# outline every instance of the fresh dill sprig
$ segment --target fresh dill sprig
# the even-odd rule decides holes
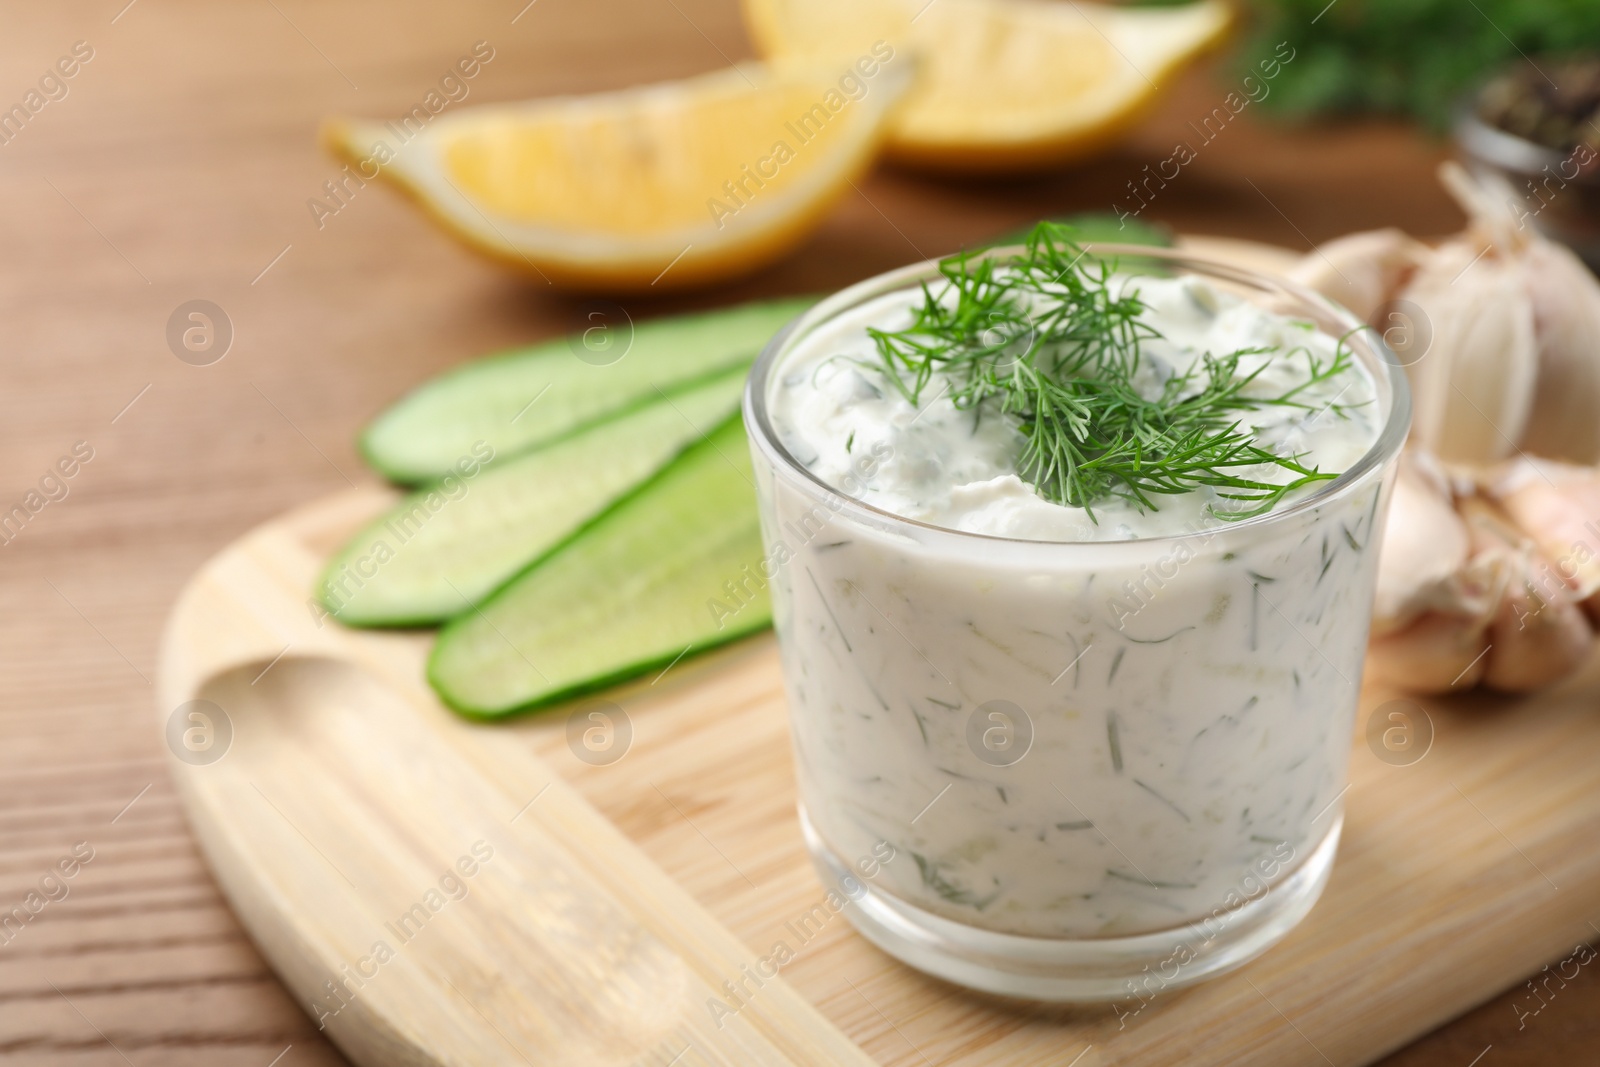
[[[888,380],[916,407],[937,377],[943,386],[928,402],[947,395],[957,409],[1014,418],[1025,440],[1017,472],[1048,500],[1093,511],[1094,504],[1118,497],[1155,510],[1154,497],[1213,487],[1219,497],[1237,503],[1218,512],[1220,518],[1239,519],[1262,514],[1303,485],[1337,477],[1257,444],[1254,434],[1236,416],[1272,406],[1308,407],[1296,397],[1351,367],[1350,352],[1341,342],[1333,359],[1320,360],[1306,348],[1306,379],[1276,396],[1247,395],[1246,391],[1266,366],[1242,373],[1240,359],[1267,351],[1246,348],[1221,356],[1207,354],[1183,373],[1169,376],[1153,397],[1136,388],[1143,341],[1161,336],[1143,317],[1145,306],[1137,294],[1114,282],[1115,264],[1087,256],[1061,224],[1041,223],[1029,234],[1023,253],[1003,260],[958,255],[939,263],[946,289],[938,294],[926,285],[910,326],[897,332],[869,329]],[[1281,484],[1238,472],[1263,465],[1277,466],[1289,475]]]

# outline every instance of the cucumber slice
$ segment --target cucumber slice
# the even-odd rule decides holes
[[[441,632],[429,662],[428,678],[441,697],[458,711],[478,717],[498,717],[611,684],[767,626],[772,615],[761,567],[762,551],[749,454],[737,416],[666,468],[657,478],[477,607],[456,617]]]
[[[538,557],[545,554],[721,424],[736,410],[747,372],[741,367],[484,471],[468,465],[429,490],[416,492],[353,538],[332,560],[317,588],[324,606],[345,624],[359,626],[421,625],[441,621],[475,604]]]
[[[739,365],[747,368],[763,345],[785,324],[814,302],[814,298],[790,298],[749,304],[713,312],[612,326],[611,342],[624,349],[615,362],[598,366],[577,356],[586,349],[563,338],[472,362],[421,385],[377,417],[362,434],[359,447],[371,465],[392,481],[416,485],[440,479],[453,471],[458,461],[486,443],[501,461],[649,401],[684,385]]]

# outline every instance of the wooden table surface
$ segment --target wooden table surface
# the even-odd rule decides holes
[[[412,383],[476,353],[572,328],[580,303],[487,266],[447,241],[388,190],[368,186],[319,226],[307,204],[338,171],[313,141],[317,119],[330,112],[389,117],[409,109],[476,41],[489,41],[495,56],[471,84],[471,101],[604,89],[709,70],[751,54],[732,0],[547,0],[440,5],[248,0],[225,6],[186,0],[99,0],[78,5],[12,7],[0,44],[0,108],[19,102],[64,55],[93,53],[0,152],[0,513],[22,503],[64,456],[92,454],[0,551],[0,1057],[18,1064],[308,1065],[345,1063],[283,991],[231,916],[199,858],[169,784],[150,684],[163,617],[184,580],[203,560],[256,523],[336,488],[369,480],[351,445],[358,426]],[[1280,130],[1246,110],[1158,195],[1144,214],[1185,231],[1248,237],[1299,247],[1354,229],[1395,224],[1425,235],[1455,228],[1461,219],[1431,178],[1443,148],[1391,123]],[[733,288],[667,302],[628,301],[634,316],[763,295],[824,290],[1065,211],[1107,210],[1228,91],[1225,71],[1186,75],[1157,116],[1120,150],[1074,173],[1006,183],[941,182],[890,171],[871,176],[796,257]],[[1600,982],[1587,967],[1538,1012],[1517,975],[1503,995],[1386,1061],[1388,1065],[1592,1063],[1600,1036]],[[176,359],[167,342],[168,317],[195,298],[221,306],[234,334],[225,359],[203,367]],[[75,852],[93,856],[68,879],[50,877]],[[4,922],[33,892],[34,917]]]

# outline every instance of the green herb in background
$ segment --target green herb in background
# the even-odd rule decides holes
[[[1019,474],[1052,502],[1088,509],[1110,498],[1122,498],[1154,510],[1154,497],[1210,486],[1241,506],[1222,515],[1235,520],[1267,512],[1289,493],[1309,483],[1337,477],[1257,445],[1237,415],[1271,406],[1305,406],[1296,396],[1352,366],[1346,347],[1325,364],[1306,350],[1306,379],[1277,397],[1244,395],[1261,370],[1242,374],[1239,360],[1262,350],[1246,349],[1203,359],[1186,372],[1169,377],[1153,398],[1136,388],[1141,342],[1159,335],[1143,319],[1143,301],[1113,283],[1114,264],[1086,258],[1069,228],[1048,221],[1034,228],[1022,254],[1002,260],[955,256],[940,263],[949,292],[927,290],[910,326],[894,333],[870,328],[888,379],[916,406],[947,394],[958,409],[995,412],[1015,419],[1026,440],[1018,464]],[[1293,476],[1282,485],[1237,473],[1261,465],[1277,466]],[[930,393],[936,374],[946,381]]]
[[[1120,219],[1116,214],[1107,212],[1088,212],[1052,219],[1047,221],[1071,230],[1074,240],[1081,244],[1097,242],[1144,245],[1156,247],[1171,247],[1174,243],[1174,235],[1169,228],[1159,223],[1147,222],[1137,218]],[[984,247],[999,247],[1025,243],[1037,227],[1036,223],[1025,228],[1014,230],[990,242]]]
[[[1254,64],[1286,40],[1295,51],[1261,104],[1283,115],[1296,118],[1328,113],[1380,112],[1410,114],[1436,130],[1446,127],[1459,97],[1506,66],[1600,49],[1600,3],[1595,0],[1333,0],[1250,0],[1249,32],[1235,54],[1241,71],[1255,73]]]
[[[1071,234],[1076,244],[1124,244],[1168,248],[1175,244],[1175,237],[1171,229],[1160,223],[1148,222],[1133,216],[1120,218],[1113,212],[1085,212],[1041,221],[1024,229],[1012,231],[978,249],[1026,244],[1041,225],[1051,225]],[[1167,275],[1172,272],[1169,263],[1154,257],[1126,256],[1119,262],[1125,272],[1153,275]]]

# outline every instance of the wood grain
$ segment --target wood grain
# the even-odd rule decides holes
[[[310,547],[331,529],[348,534],[393,500],[387,492],[357,491],[262,528],[209,563],[184,591],[164,636],[157,707],[187,708],[177,726],[200,733],[172,744],[173,772],[208,863],[259,947],[331,1039],[365,1067],[427,1067],[509,1061],[580,1067],[677,1062],[729,1067],[870,1065],[870,1061],[779,978],[736,1011],[707,1010],[752,961],[741,943],[559,778],[551,766],[501,731],[469,725],[437,704],[419,681],[423,635],[370,637],[308,612],[306,591],[327,560]]]
[[[165,706],[209,696],[235,724],[231,749],[215,765],[173,767],[206,850],[232,901],[291,986],[310,1002],[321,979],[381,935],[379,917],[398,915],[465,841],[486,836],[502,854],[449,916],[451,936],[405,943],[396,955],[415,971],[382,971],[350,997],[360,1017],[334,1020],[333,1035],[364,1063],[448,1062],[399,1054],[397,1038],[458,1043],[476,1063],[506,1042],[537,1062],[607,1065],[662,1061],[760,1063],[756,1052],[728,1055],[723,1028],[709,1025],[721,982],[785,945],[797,958],[746,998],[736,1021],[785,1034],[790,1056],[839,1038],[805,1007],[810,1000],[883,1065],[1064,1063],[1092,1048],[1096,1064],[1290,1066],[1368,1062],[1482,999],[1513,975],[1585,939],[1585,903],[1600,895],[1600,855],[1585,847],[1600,830],[1600,733],[1591,728],[1595,678],[1531,702],[1516,715],[1487,701],[1476,723],[1451,722],[1442,706],[1404,703],[1415,721],[1431,723],[1425,755],[1405,767],[1386,764],[1358,737],[1341,854],[1325,897],[1288,940],[1240,971],[1189,990],[1130,997],[1108,1008],[1039,1008],[963,993],[885,958],[835,914],[803,942],[792,923],[823,900],[798,836],[779,669],[769,637],[513,724],[466,725],[435,704],[422,677],[427,636],[316,627],[304,599],[328,551],[393,498],[357,490],[266,525],[207,565],[179,603],[165,642],[160,681]],[[598,705],[632,723],[632,740],[601,768],[579,757],[568,728]],[[447,976],[477,976],[476,1009],[501,1023],[476,1027]],[[1397,694],[1367,691],[1362,710],[1385,725]],[[555,966],[550,949],[575,925],[583,935]],[[548,868],[567,873],[571,897],[544,878]],[[738,936],[736,941],[683,895],[685,889]],[[1555,973],[1575,978],[1587,961],[1579,957]],[[450,985],[426,995],[425,972]],[[559,783],[538,794],[559,773],[594,805]],[[513,825],[522,797],[541,795]]]
[[[96,56],[0,155],[0,504],[12,505],[79,439],[96,449],[64,500],[50,503],[0,555],[0,912],[15,906],[77,841],[92,844],[96,857],[0,951],[0,1054],[7,1063],[61,1067],[138,1064],[306,1067],[344,1062],[272,975],[219,896],[180,813],[151,714],[159,626],[188,576],[225,545],[285,509],[368,480],[351,445],[358,426],[405,389],[464,358],[572,328],[581,306],[504,275],[456,248],[384,189],[368,188],[318,230],[305,204],[337,172],[312,137],[324,114],[394,115],[408,108],[474,40],[491,40],[498,56],[472,88],[474,101],[596,90],[710,70],[750,55],[732,0],[551,0],[399,6],[363,0],[332,6],[297,0],[219,5],[183,0],[90,0],[11,9],[0,42],[0,102],[14,103],[75,40],[91,41]],[[1357,228],[1394,224],[1426,235],[1456,228],[1462,219],[1430,179],[1443,148],[1399,124],[1366,122],[1284,130],[1250,111],[1239,116],[1143,213],[1183,230],[1257,238],[1297,248]],[[1076,171],[1015,182],[934,182],[889,169],[871,176],[797,256],[726,291],[628,306],[639,317],[739,298],[829,290],[882,270],[1012,230],[1043,215],[1126,205],[1127,187],[1221,100],[1233,77],[1221,68],[1181,78],[1163,109],[1122,148]],[[1532,996],[1522,979],[1568,952],[1528,948],[1526,963],[1500,974],[1501,996],[1390,1061],[1397,1066],[1469,1063],[1492,1044],[1481,1066],[1587,1062],[1600,1040],[1600,986],[1587,966],[1518,1026]],[[714,726],[673,735],[670,713],[638,746],[737,748],[769,785],[749,796],[715,773],[656,784],[760,885],[783,871],[780,856],[733,847],[783,808],[790,787],[783,722],[747,701]],[[1459,851],[1496,856],[1504,873],[1540,854],[1540,830],[1521,838],[1504,815],[1561,803],[1560,759],[1538,781],[1498,784],[1493,740],[1474,739],[1483,722],[1523,713],[1465,704],[1440,709],[1440,754],[1457,745],[1487,796],[1454,779],[1516,845],[1482,824],[1476,836],[1437,839],[1428,855],[1449,871]],[[828,992],[837,951],[827,939],[797,962],[788,980],[882,1057],[908,1057],[925,1015],[880,1015],[849,988]],[[679,880],[699,899],[738,876],[662,798],[632,796],[602,811],[628,834],[702,846]],[[232,351],[209,368],[179,363],[163,337],[173,308],[194,297],[221,303],[236,327]],[[1026,1049],[1046,1023],[1020,1018],[962,1048],[973,1055],[988,1039]],[[770,936],[752,903],[735,901],[721,918],[752,946]],[[1592,691],[1578,687],[1563,711],[1516,718],[1516,729],[1549,729],[1551,715],[1593,716]],[[1421,983],[1435,972],[1374,945],[1373,968]],[[622,770],[578,768],[573,781],[589,796]],[[1426,770],[1366,766],[1361,784]],[[1493,898],[1499,881],[1468,885],[1464,869],[1459,892]],[[731,659],[772,655],[760,640],[725,653]],[[1600,922],[1600,900],[1562,905]],[[1405,805],[1373,818],[1412,823]],[[663,701],[685,700],[669,674]],[[1321,1034],[1273,997],[1322,1046]]]

